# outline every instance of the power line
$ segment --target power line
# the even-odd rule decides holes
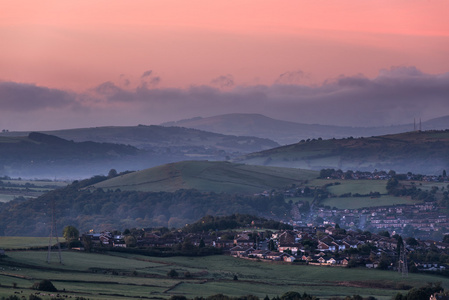
[[[50,234],[48,248],[47,259],[47,263],[50,263],[52,251],[52,242],[54,238],[55,238],[58,249],[59,263],[62,264],[62,260],[61,249],[59,240],[56,228],[55,213],[55,201],[53,197],[52,202],[52,218]]]

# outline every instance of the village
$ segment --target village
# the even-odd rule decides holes
[[[317,208],[313,219],[321,221],[323,225],[332,225],[339,224],[344,228],[359,229],[373,231],[386,230],[395,231],[401,234],[423,238],[441,238],[449,227],[449,217],[440,211],[435,203],[423,203],[421,204],[407,205],[381,206],[359,209],[335,209]],[[303,224],[302,220],[296,220],[294,224]],[[315,223],[307,223],[311,225]]]
[[[221,250],[218,253],[240,258],[260,261],[342,267],[361,267],[397,270],[397,263],[401,251],[409,258],[410,272],[429,271],[443,271],[448,268],[449,258],[449,243],[438,242],[431,240],[417,240],[413,238],[403,239],[393,231],[391,236],[387,231],[376,234],[366,231],[355,231],[342,229],[337,225],[324,227],[295,226],[292,230],[271,231],[252,228],[236,231],[213,231],[198,233],[187,233],[180,230],[168,232],[162,235],[154,230],[138,230],[133,232],[132,239],[128,239],[129,235],[114,235],[109,232],[83,234],[80,240],[90,240],[94,247],[106,247],[110,249],[124,248],[133,249],[157,249],[162,251],[176,249],[188,254],[193,249],[210,249]]]
[[[441,205],[446,202],[435,199],[435,192],[439,190],[437,186],[433,186],[431,191],[421,191],[419,187],[415,189],[415,181],[434,183],[447,183],[449,179],[444,171],[442,176],[428,176],[410,173],[404,174],[397,174],[393,171],[357,172],[328,169],[322,169],[319,178],[330,180],[380,180],[388,183],[393,177],[409,183],[415,191],[420,191],[422,200],[408,204],[376,205],[354,209],[344,209],[322,205],[320,200],[339,197],[328,192],[326,187],[340,182],[326,184],[320,191],[320,199],[313,195],[313,190],[309,188],[308,194],[314,196],[313,208],[309,211],[302,209],[303,201],[298,202],[292,213],[293,217],[289,224],[300,226],[322,226],[339,224],[342,228],[356,230],[367,230],[373,232],[384,230],[394,231],[399,234],[424,239],[441,240],[449,230],[449,219],[446,212],[447,208]],[[306,189],[286,190],[284,194],[285,199],[305,194]],[[383,195],[377,192],[364,195],[352,194],[347,197],[366,197],[374,201]],[[442,197],[447,198],[447,192],[442,193],[445,187],[441,187]]]

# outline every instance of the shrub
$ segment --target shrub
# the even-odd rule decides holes
[[[171,270],[167,273],[167,277],[168,276],[172,278],[178,277],[179,275],[177,271],[173,269]]]
[[[42,280],[42,281],[34,283],[32,287],[32,289],[43,291],[52,292],[57,292],[57,290],[50,280]]]

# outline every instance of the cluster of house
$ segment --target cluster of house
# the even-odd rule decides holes
[[[350,257],[339,255],[339,253],[352,248],[355,249],[360,245],[366,242],[365,236],[359,240],[355,237],[362,237],[355,232],[349,232],[342,235],[340,230],[332,227],[324,228],[303,227],[295,230],[291,230],[279,232],[272,234],[271,239],[274,243],[276,251],[271,251],[267,249],[262,249],[264,244],[257,244],[247,245],[250,240],[245,233],[241,233],[235,241],[235,246],[230,249],[230,254],[239,257],[251,259],[257,259],[292,262],[297,261],[307,262],[308,264],[329,265],[340,265],[344,266],[349,263]],[[271,243],[267,242],[268,246]]]
[[[331,224],[335,225],[337,223],[346,228],[358,228],[369,229],[373,231],[378,230],[395,230],[401,232],[408,225],[423,232],[427,232],[429,234],[434,231],[439,231],[445,228],[449,228],[449,218],[446,214],[442,214],[435,203],[424,203],[420,204],[408,205],[382,206],[359,209],[332,209],[320,208],[315,212],[315,216],[324,219],[324,225]],[[301,219],[297,223],[302,224]]]
[[[220,232],[194,233],[188,233],[177,231],[163,235],[150,231],[141,230],[142,234],[137,237],[136,246],[142,247],[166,249],[183,244],[199,247],[212,247],[221,248],[223,252],[240,258],[261,260],[282,261],[290,262],[299,261],[310,264],[341,266],[346,266],[352,260],[363,263],[369,268],[376,268],[383,254],[393,258],[397,257],[397,239],[371,233],[356,231],[348,231],[330,226],[326,227],[299,227],[293,230],[274,232],[262,231]],[[96,234],[92,233],[88,234],[93,243],[100,243],[114,247],[127,247],[124,236],[120,235],[113,236],[109,231]],[[416,245],[407,245],[407,251],[412,251],[416,248],[427,250],[433,248],[445,252],[449,252],[449,244],[429,240],[423,241],[418,240]],[[418,268],[424,270],[432,270],[446,268],[435,262],[415,262]],[[365,244],[370,245],[369,252],[357,251]]]

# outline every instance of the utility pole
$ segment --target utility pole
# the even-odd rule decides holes
[[[58,249],[59,263],[63,264],[62,260],[61,249],[59,240],[56,228],[55,213],[55,201],[53,197],[52,202],[52,213],[52,217],[50,234],[48,248],[47,259],[47,263],[50,263],[51,258],[52,244],[53,239],[55,238]]]
[[[400,250],[398,266],[398,271],[401,275],[403,277],[407,277],[408,275],[408,269],[406,251],[406,244],[404,240],[400,248]]]

